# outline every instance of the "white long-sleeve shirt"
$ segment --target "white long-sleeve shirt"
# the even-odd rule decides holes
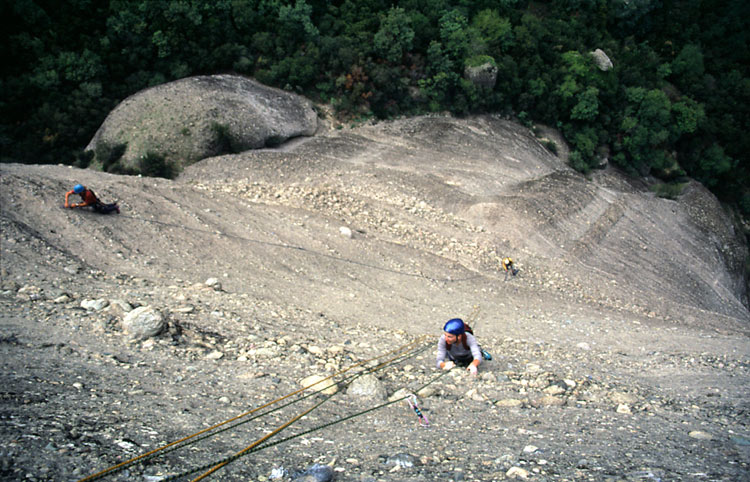
[[[475,337],[470,333],[465,333],[468,350],[459,339],[455,343],[451,344],[449,350],[445,338],[445,334],[441,335],[438,344],[436,367],[440,368],[440,363],[444,361],[449,360],[456,362],[470,362],[474,359],[482,359],[481,350]]]

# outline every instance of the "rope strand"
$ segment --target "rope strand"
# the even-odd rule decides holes
[[[241,457],[257,446],[290,426],[301,418],[332,398],[336,394],[331,394],[308,410],[296,416],[278,428],[250,445],[236,454],[237,458]],[[396,362],[395,360],[401,361],[412,357],[428,348],[426,346],[415,351],[407,356],[407,354],[399,355],[373,368],[367,369],[356,376],[345,385],[347,386],[353,382],[357,378],[367,373],[371,373],[391,364]],[[191,482],[197,482],[231,462],[222,462],[212,468]]]
[[[300,437],[358,417],[385,407],[402,401],[410,396],[410,394],[358,412],[340,418],[336,420],[319,425],[294,435],[259,446],[249,447],[244,450],[213,463],[204,465],[179,474],[168,477],[163,481],[172,481],[220,465],[223,467],[236,460],[242,457],[280,444]],[[448,374],[448,371],[443,371],[414,391],[418,392],[435,382],[444,376]],[[193,479],[194,482],[201,479]]]
[[[243,422],[238,423],[221,430],[217,429],[282,401],[360,366],[396,353],[403,352],[407,352],[422,343],[428,335],[422,335],[415,340],[383,354],[359,362],[347,368],[322,379],[308,386],[301,388],[267,403],[195,433],[172,442],[83,478],[78,482],[87,482],[97,480],[107,475],[116,473],[136,463],[141,463],[185,447],[204,439],[209,438],[260,417],[266,415],[316,394],[336,384],[334,383],[305,396]],[[378,369],[389,362],[378,364],[374,369]],[[401,353],[393,358],[393,360],[405,355]],[[361,373],[353,376],[355,378],[362,375]]]

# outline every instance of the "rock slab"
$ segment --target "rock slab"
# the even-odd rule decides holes
[[[94,153],[93,163],[99,166],[118,161],[123,168],[138,168],[141,159],[150,155],[162,156],[166,162],[175,165],[178,169],[208,157],[277,145],[293,137],[313,135],[317,128],[317,116],[308,100],[298,95],[264,85],[245,77],[233,75],[193,76],[150,88],[126,98],[107,117],[85,149]]]

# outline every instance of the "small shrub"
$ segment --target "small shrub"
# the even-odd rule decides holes
[[[556,155],[558,154],[558,149],[557,144],[553,141],[549,139],[543,139],[542,143],[549,151]]]
[[[233,63],[233,69],[240,73],[244,73],[248,74],[252,72],[253,67],[254,63],[251,59],[245,56],[241,56],[238,60]]]
[[[130,167],[124,167],[119,160],[109,166],[107,172],[114,174],[133,175],[137,175],[140,173],[137,169]]]
[[[140,158],[138,167],[142,175],[152,177],[160,177],[169,179],[173,179],[177,173],[174,165],[166,161],[165,157],[163,155],[150,151],[148,151],[145,155]]]
[[[741,213],[747,218],[750,218],[750,191],[748,192],[744,192],[740,201],[739,205]]]
[[[531,128],[533,125],[533,120],[532,122],[531,117],[526,111],[522,111],[518,113],[517,118],[519,122],[523,125],[528,128]]]
[[[683,190],[687,183],[672,182],[670,183],[665,183],[657,184],[650,187],[651,191],[655,193],[658,197],[663,198],[674,200],[678,198],[682,193]]]
[[[488,55],[475,55],[465,60],[464,66],[469,67],[478,67],[488,63],[497,68],[497,63],[493,57]]]
[[[581,173],[585,175],[591,171],[591,168],[585,160],[580,152],[575,150],[570,153],[569,162],[572,168]]]
[[[87,151],[82,151],[77,153],[75,157],[76,159],[74,165],[79,168],[84,169],[88,167],[93,159],[95,154],[91,149]]]
[[[210,128],[214,134],[214,140],[218,153],[236,153],[240,151],[227,125],[216,122],[211,122]]]
[[[111,169],[123,156],[127,148],[127,143],[110,144],[105,142],[101,142],[95,147],[94,158],[101,163],[103,171],[112,172]]]

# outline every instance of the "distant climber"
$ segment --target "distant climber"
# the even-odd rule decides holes
[[[460,318],[452,318],[444,325],[443,332],[438,342],[437,353],[437,367],[444,370],[451,370],[455,365],[465,366],[472,376],[476,376],[478,367],[483,358],[489,360],[492,358],[489,353],[481,349],[475,337]]]
[[[505,278],[507,281],[508,275],[515,276],[519,273],[519,269],[514,266],[513,260],[509,257],[504,257],[501,262],[501,264],[505,272]]]
[[[104,203],[100,201],[93,191],[80,184],[76,184],[72,190],[66,193],[64,208],[75,208],[91,206],[95,211],[102,214],[106,214],[114,212],[120,213],[120,209],[117,202],[109,203]],[[82,203],[69,204],[69,197],[74,194],[81,195]]]

